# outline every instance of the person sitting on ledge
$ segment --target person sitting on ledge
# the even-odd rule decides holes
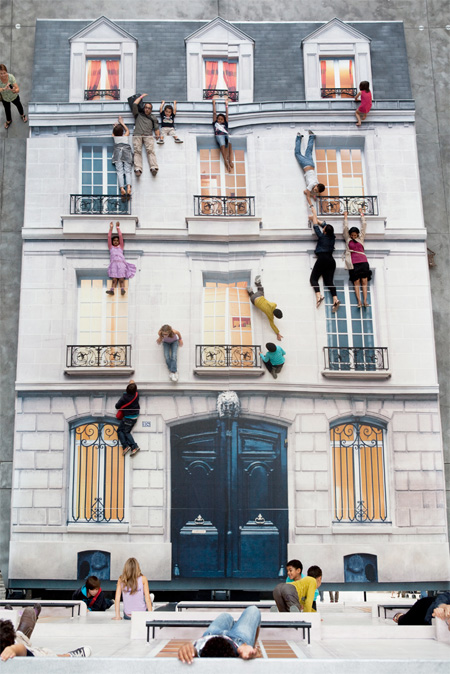
[[[432,617],[440,618],[445,621],[450,631],[450,591],[441,593],[436,596],[420,598],[405,614],[400,612],[394,615],[393,620],[399,625],[431,625]]]
[[[289,583],[280,583],[274,589],[273,594],[277,607],[280,612],[315,612],[313,605],[316,590],[320,587],[322,580],[322,570],[317,566],[312,566],[308,568],[307,576]]]
[[[257,657],[259,653],[255,646],[259,633],[261,618],[259,609],[255,606],[249,606],[243,612],[239,619],[235,622],[232,616],[228,613],[222,613],[212,622],[201,638],[193,643],[186,643],[178,650],[178,659],[190,665],[195,657],[205,658],[232,657],[237,657],[247,660]]]
[[[100,580],[95,576],[88,576],[84,585],[73,593],[72,599],[84,601],[89,611],[105,611],[111,607],[114,603],[113,600],[106,598],[100,586]]]

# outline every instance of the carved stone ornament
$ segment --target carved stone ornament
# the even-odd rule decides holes
[[[238,396],[236,392],[232,391],[224,391],[218,395],[217,400],[217,410],[220,418],[235,418],[239,416],[240,412],[240,404]]]

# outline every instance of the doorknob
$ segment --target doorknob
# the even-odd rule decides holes
[[[265,523],[265,519],[262,515],[261,513],[255,518],[254,522],[257,524],[261,524],[261,525]]]
[[[194,519],[195,524],[202,524],[204,523],[204,519],[200,514]]]

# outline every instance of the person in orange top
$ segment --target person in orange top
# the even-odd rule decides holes
[[[261,276],[257,276],[255,279],[255,283],[257,290],[255,293],[251,287],[246,288],[252,303],[267,316],[270,326],[277,336],[277,340],[281,341],[283,337],[280,333],[274,322],[274,317],[281,319],[283,315],[282,311],[277,308],[277,304],[269,301],[264,296],[264,289],[261,282]]]

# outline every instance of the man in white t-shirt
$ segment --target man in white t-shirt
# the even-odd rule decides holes
[[[315,201],[318,194],[322,193],[327,188],[321,183],[319,183],[312,154],[314,145],[315,135],[313,131],[309,130],[309,137],[307,146],[304,156],[301,152],[301,143],[303,136],[300,132],[297,134],[295,146],[295,154],[296,158],[304,172],[306,187],[304,193],[308,199],[312,197]]]

